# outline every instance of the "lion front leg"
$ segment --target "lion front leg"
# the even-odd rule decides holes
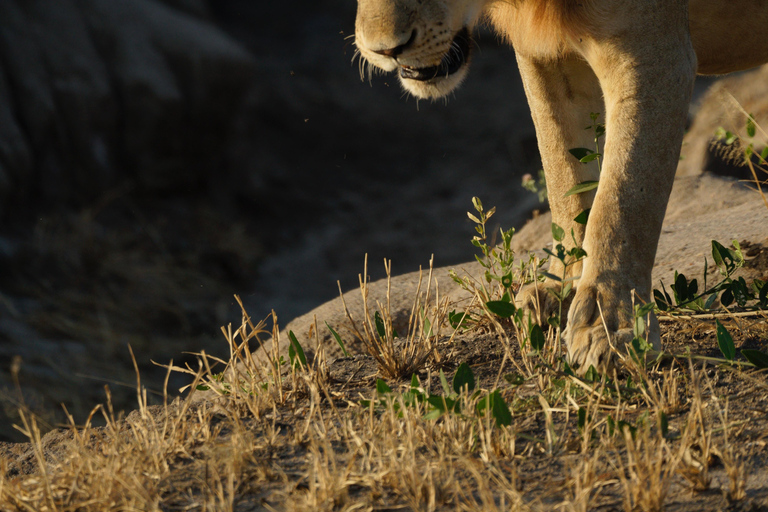
[[[527,58],[518,50],[517,59],[536,130],[539,149],[544,167],[553,222],[564,229],[566,236],[563,242],[569,249],[575,243],[582,245],[586,227],[574,220],[581,212],[591,208],[594,192],[590,192],[566,197],[566,193],[575,186],[585,181],[597,180],[599,173],[597,162],[581,163],[568,150],[576,148],[595,148],[594,132],[584,128],[590,123],[590,115],[594,113],[601,114],[604,110],[601,90],[596,76],[587,63],[578,56],[562,57],[556,60]],[[544,325],[550,315],[558,309],[558,303],[545,289],[561,286],[557,281],[548,280],[543,283],[537,283],[526,286],[517,294],[516,303],[540,325]],[[581,273],[581,262],[564,269],[558,260],[550,260],[549,274],[577,278]]]
[[[651,275],[658,241],[679,155],[697,61],[690,43],[684,2],[676,0],[672,2],[640,4],[624,25],[610,27],[620,33],[621,37],[584,40],[583,52],[601,82],[606,104],[606,132],[605,155],[600,181],[586,229],[584,247],[588,254],[576,294],[569,310],[567,327],[564,335],[571,363],[583,372],[592,366],[603,372],[610,371],[616,357],[612,347],[623,351],[633,336],[632,293],[644,301],[651,300]],[[650,340],[656,349],[661,348],[658,326],[654,318],[651,323]]]

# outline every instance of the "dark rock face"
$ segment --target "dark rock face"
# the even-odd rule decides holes
[[[45,203],[81,205],[128,178],[154,192],[202,185],[211,168],[224,168],[230,155],[228,149],[236,139],[237,117],[245,114],[248,97],[253,91],[254,60],[245,50],[203,17],[206,9],[200,1],[172,1],[167,5],[151,0],[116,2],[109,0],[63,0],[53,3],[40,0],[8,0],[0,3],[0,199],[0,215],[33,199]]]
[[[255,58],[212,21],[205,0],[1,0],[0,5],[0,439],[19,439],[11,424],[19,421],[18,407],[34,414],[46,429],[62,420],[59,404],[64,403],[80,422],[104,396],[102,386],[91,381],[112,381],[116,408],[132,408],[130,395],[114,383],[131,381],[132,365],[124,360],[129,343],[138,353],[138,366],[152,388],[158,381],[149,359],[166,362],[184,351],[211,346],[216,326],[225,323],[227,307],[238,288],[231,283],[252,281],[260,251],[257,234],[238,219],[246,217],[220,207],[235,182],[241,195],[251,194],[260,181],[243,179],[255,169],[243,165],[259,98]],[[104,330],[92,329],[97,318]]]
[[[362,81],[352,60],[355,3],[348,0],[298,0],[287,2],[252,0],[0,0],[0,439],[20,439],[11,426],[22,404],[48,427],[62,422],[60,402],[81,422],[104,397],[103,384],[110,383],[115,410],[135,408],[134,371],[127,345],[132,346],[144,385],[161,396],[166,371],[150,362],[196,365],[195,351],[226,357],[229,351],[217,327],[239,321],[240,311],[232,296],[240,293],[253,318],[262,318],[275,308],[282,323],[337,295],[337,279],[345,290],[355,288],[366,252],[373,279],[383,275],[382,257],[393,258],[395,274],[418,269],[434,252],[437,266],[471,259],[474,249],[469,242],[473,232],[465,213],[474,194],[500,209],[494,220],[508,228],[537,206],[535,196],[519,190],[520,175],[538,169],[535,138],[512,52],[482,33],[471,79],[448,103],[418,103],[403,96],[394,77]],[[184,376],[173,374],[168,388],[172,392],[186,383]]]

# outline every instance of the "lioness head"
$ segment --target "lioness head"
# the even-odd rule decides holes
[[[358,0],[356,24],[356,45],[362,57],[370,64],[386,72],[398,70],[400,81],[405,90],[419,98],[436,98],[447,95],[460,84],[466,74],[472,48],[470,33],[481,14],[484,0]]]

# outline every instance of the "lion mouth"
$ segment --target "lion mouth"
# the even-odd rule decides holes
[[[452,42],[449,50],[442,58],[440,64],[434,66],[419,68],[404,65],[400,65],[399,74],[401,78],[420,81],[428,81],[440,77],[446,77],[452,75],[464,66],[468,61],[471,51],[471,41],[468,29],[465,27],[457,33]]]

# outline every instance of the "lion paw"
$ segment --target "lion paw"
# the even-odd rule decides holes
[[[559,285],[544,283],[533,283],[522,287],[515,297],[515,303],[518,308],[523,310],[526,319],[530,316],[533,322],[541,326],[547,326],[547,320],[559,309],[559,303],[546,289],[556,289]]]
[[[609,290],[590,286],[582,286],[574,297],[568,316],[568,323],[563,335],[567,348],[569,363],[579,375],[584,375],[592,365],[599,373],[611,375],[618,361],[618,354],[627,354],[634,337],[631,303],[621,300]],[[649,342],[658,350],[660,342],[657,320],[653,316],[649,330]],[[631,297],[629,291],[625,297]]]
[[[583,375],[591,366],[600,373],[611,375],[616,367],[617,359],[617,350],[625,353],[633,338],[633,329],[619,329],[615,331],[607,331],[603,325],[597,325],[574,328],[569,328],[564,332],[568,351],[568,362],[578,375]]]

